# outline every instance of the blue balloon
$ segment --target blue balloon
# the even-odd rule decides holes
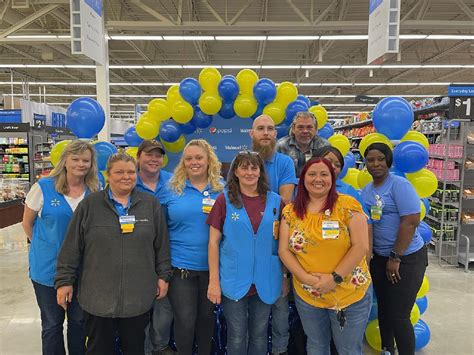
[[[218,85],[218,90],[219,94],[225,102],[233,102],[237,97],[239,93],[239,86],[237,81],[235,77],[231,75],[225,75],[221,80]]]
[[[336,178],[340,180],[344,178],[345,177],[347,173],[349,168],[350,168],[349,165],[345,164],[344,165],[339,174]],[[344,162],[346,161],[344,158]]]
[[[289,122],[293,121],[297,113],[302,112],[307,112],[308,109],[304,102],[297,100],[294,101],[289,103],[286,109],[286,117],[285,121]]]
[[[428,344],[430,340],[430,331],[429,327],[424,321],[420,319],[414,326],[415,340],[415,350],[418,351],[425,347]]]
[[[404,173],[397,169],[397,167],[393,165],[390,169],[389,172],[394,175],[400,176],[406,178],[405,173]]]
[[[276,96],[276,87],[275,83],[271,80],[267,78],[263,78],[258,80],[253,89],[254,95],[259,104],[263,104],[265,105],[273,102]]]
[[[305,103],[307,107],[307,108],[311,107],[311,103],[310,99],[305,96],[300,94],[301,95],[298,95],[296,100],[299,101],[301,101]]]
[[[375,299],[372,304],[372,305],[369,316],[369,322],[378,318],[378,305]]]
[[[277,131],[277,139],[279,139],[288,135],[289,131],[289,126],[284,123],[286,122],[282,122],[280,125],[276,125],[275,128]]]
[[[251,117],[254,121],[257,117],[258,117],[263,114],[263,110],[266,105],[262,104],[259,104],[256,111]]]
[[[222,106],[219,112],[218,113],[222,118],[226,119],[230,119],[234,117],[235,117],[236,114],[234,110],[234,103],[232,102],[223,102]]]
[[[406,173],[412,173],[418,171],[424,167],[428,164],[429,156],[427,151],[420,143],[409,141],[405,141],[396,146],[393,152],[393,160],[395,165],[399,171]]]
[[[422,296],[424,297],[418,298],[416,299],[416,303],[420,311],[421,316],[426,310],[428,306],[428,300],[426,296]]]
[[[323,138],[327,139],[333,135],[334,134],[334,130],[330,124],[328,123],[326,123],[322,128],[318,130],[318,135]]]
[[[110,156],[117,152],[117,148],[112,144],[108,142],[100,141],[98,142],[97,142],[93,145],[95,149],[96,153],[96,157],[99,171],[104,170],[106,170],[107,162]]]
[[[421,199],[421,200],[425,206],[426,212],[428,214],[430,210],[430,204],[428,198],[425,198]]]
[[[346,156],[344,158],[344,166],[348,165],[348,168],[351,168],[355,166],[356,164],[356,160],[354,154],[352,152],[348,152]]]
[[[124,139],[129,146],[134,147],[138,147],[143,140],[136,132],[135,126],[132,126],[127,129],[124,134]]]
[[[99,186],[102,191],[105,188],[106,184],[105,179],[102,173],[99,170],[98,174]]]
[[[196,79],[189,77],[184,79],[180,82],[179,88],[179,92],[180,94],[183,98],[185,100],[192,105],[193,105],[197,104],[199,99],[201,95],[201,87],[199,83]]]
[[[428,224],[424,222],[422,222],[418,225],[417,229],[425,244],[430,242],[432,238],[433,231],[432,230]]]
[[[170,119],[163,121],[160,126],[159,133],[160,137],[167,142],[174,142],[179,139],[182,133],[180,126],[178,123],[171,119]]]
[[[310,107],[320,105],[320,101],[318,100],[311,100],[310,103]]]
[[[381,100],[376,106],[373,111],[373,123],[377,132],[383,134],[392,140],[399,140],[406,134],[411,127],[414,119],[414,115],[412,107],[405,99],[398,97],[388,97]]]
[[[105,122],[105,114],[101,105],[94,99],[86,97],[82,97],[73,101],[68,108],[66,113],[67,123],[67,127],[79,138],[91,139],[101,131]]]
[[[196,125],[191,121],[188,122],[184,124],[179,124],[181,130],[183,134],[190,134],[194,133],[196,129]]]
[[[203,113],[198,105],[194,106],[194,114],[192,119],[191,122],[193,122],[197,128],[206,128],[210,126],[212,122],[212,116],[207,114]]]

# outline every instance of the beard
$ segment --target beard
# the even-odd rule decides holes
[[[260,144],[257,140],[252,140],[253,151],[258,152],[261,157],[264,161],[269,160],[273,155],[275,153],[276,141],[275,139],[272,139],[270,144],[268,145],[264,145]]]

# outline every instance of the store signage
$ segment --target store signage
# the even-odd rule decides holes
[[[55,133],[61,135],[74,135],[68,128],[58,127],[52,127],[49,126],[45,127],[46,132],[51,133]]]
[[[21,111],[20,109],[16,109],[14,110],[0,110],[0,122],[7,123],[20,123],[22,122],[21,117]]]
[[[36,129],[41,129],[45,126],[46,122],[46,115],[38,114],[34,113],[33,116],[33,127]]]
[[[474,96],[472,97],[450,97],[449,117],[452,119],[468,119],[474,122]]]
[[[474,84],[472,85],[452,85],[448,86],[448,96],[467,97],[474,97]]]
[[[71,46],[73,54],[84,54],[101,65],[105,65],[105,54],[104,43],[105,39],[104,35],[103,14],[102,0],[70,0],[71,4]]]
[[[380,63],[383,59],[384,54],[389,53],[397,53],[399,49],[400,8],[400,1],[386,0],[370,0],[369,5],[368,45],[367,64],[371,64],[375,62]]]
[[[373,104],[377,104],[379,100],[379,98],[362,95],[360,95],[355,97],[355,103],[362,103]]]
[[[5,132],[28,132],[30,128],[30,125],[27,123],[0,123],[0,131]]]

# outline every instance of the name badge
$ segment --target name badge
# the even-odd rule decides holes
[[[212,209],[213,206],[215,202],[215,200],[209,197],[204,197],[202,201],[202,212],[208,214],[209,214]]]
[[[339,222],[337,221],[327,221],[327,220],[322,222],[322,233],[323,239],[337,239],[339,235]]]
[[[122,232],[123,233],[132,233],[134,229],[135,221],[136,223],[135,216],[133,215],[127,215],[123,216],[120,216],[119,219],[120,224]]]
[[[371,208],[371,219],[374,221],[380,221],[382,214],[382,207],[376,205],[372,205]]]

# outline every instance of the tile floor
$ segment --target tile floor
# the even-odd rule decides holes
[[[28,265],[26,239],[19,224],[0,230],[0,355],[41,354],[41,349],[39,312],[27,271]],[[431,330],[431,342],[418,354],[449,355],[474,355],[474,272],[464,273],[462,268],[441,268],[432,256],[427,273],[431,286],[428,294],[429,304],[428,309],[422,317],[427,323]],[[366,347],[366,354],[376,353]]]

